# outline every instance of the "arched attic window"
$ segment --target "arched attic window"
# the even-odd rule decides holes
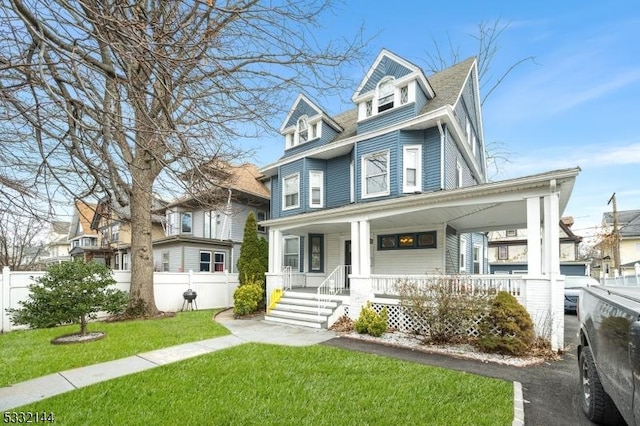
[[[377,89],[378,113],[385,111],[394,107],[394,96],[395,86],[394,81],[395,81],[394,77],[388,76],[382,79],[379,83]]]
[[[299,118],[297,122],[296,135],[298,145],[299,144],[307,142],[309,138],[308,117],[305,115]]]

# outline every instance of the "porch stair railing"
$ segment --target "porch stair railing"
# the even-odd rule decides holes
[[[282,274],[283,291],[290,290],[294,287],[306,287],[306,275],[302,272],[295,271],[291,266],[283,266],[281,274]]]
[[[317,289],[318,311],[319,316],[321,311],[330,301],[331,297],[341,293],[345,290],[350,267],[349,265],[339,265],[330,273]]]

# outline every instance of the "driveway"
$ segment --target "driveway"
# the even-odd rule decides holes
[[[407,349],[395,348],[353,339],[341,338],[332,339],[321,344],[377,354],[390,357],[457,370],[510,381],[518,381],[522,383],[525,413],[525,424],[536,426],[566,426],[570,425],[589,426],[594,424],[585,418],[581,410],[580,401],[580,388],[576,352],[578,323],[576,315],[565,315],[565,352],[558,361],[551,361],[538,366],[528,367],[512,367],[475,361],[458,359],[442,355],[428,354]]]

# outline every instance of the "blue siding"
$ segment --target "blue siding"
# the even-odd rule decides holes
[[[319,124],[322,126],[321,133],[321,140],[323,144],[327,143],[335,139],[335,138],[338,134],[338,132],[332,127],[323,121]]]
[[[357,157],[355,161],[356,200],[364,202],[378,200],[387,198],[391,198],[398,195],[398,184],[400,170],[398,157],[399,139],[399,132],[395,131],[358,143],[357,148]],[[390,152],[389,177],[389,182],[390,194],[387,196],[375,197],[362,199],[362,181],[361,177],[362,171],[362,157],[369,154],[388,150]]]
[[[283,179],[290,175],[297,173],[299,174],[300,194],[299,193],[300,201],[300,207],[295,209],[285,210],[282,209],[283,205],[281,205],[280,212],[280,217],[290,216],[301,213],[303,212],[304,200],[304,158],[291,163],[283,165],[279,168],[279,183],[281,188],[283,184]],[[282,191],[278,196],[279,203],[282,203]]]
[[[441,179],[441,148],[440,133],[437,128],[433,128],[425,130],[425,147],[423,155],[424,157],[424,166],[423,180],[424,190],[427,191],[440,190],[443,186]]]
[[[292,126],[296,126],[299,118],[304,115],[311,117],[321,113],[320,111],[309,104],[302,99],[297,103],[297,104],[289,120],[286,124],[285,128]]]
[[[280,183],[279,176],[278,175],[271,177],[271,191],[270,214],[270,218],[279,218],[280,216],[281,195],[280,190]]]
[[[459,238],[455,229],[451,227],[447,226],[446,234],[445,263],[445,273],[450,274],[455,274],[459,273],[459,250],[460,252]]]
[[[458,161],[462,167],[462,187],[472,186],[477,183],[473,177],[464,157],[460,152],[453,138],[449,132],[448,128],[445,128],[445,189],[456,189],[456,165]]]
[[[392,76],[397,79],[402,77],[411,73],[412,71],[385,56],[382,59],[361,91],[360,95],[375,89],[377,85],[384,76]]]
[[[373,116],[357,123],[357,133],[359,134],[380,129],[385,127],[390,126],[415,117],[416,116],[415,103],[410,103],[400,107],[396,107],[382,113]]]
[[[327,208],[339,207],[350,203],[350,167],[351,155],[346,155],[334,158],[327,161],[326,176],[325,174],[326,188],[325,199]]]
[[[424,108],[428,101],[426,94],[423,91],[420,85],[416,83],[416,102],[415,100],[416,115]]]

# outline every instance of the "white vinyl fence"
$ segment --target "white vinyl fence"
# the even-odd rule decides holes
[[[156,304],[159,310],[167,312],[176,312],[188,307],[184,302],[183,293],[190,288],[198,294],[192,307],[200,309],[225,308],[233,305],[233,293],[239,284],[238,274],[222,273],[198,273],[190,272],[184,273],[154,272],[154,292]],[[10,318],[7,314],[7,309],[14,308],[20,308],[19,302],[28,299],[30,284],[34,283],[33,278],[44,275],[44,272],[34,271],[11,271],[6,266],[2,272],[0,284],[0,302],[1,332],[11,331],[15,326],[11,323]],[[114,271],[114,278],[117,282],[116,288],[126,291],[130,291],[131,275],[129,271]]]

